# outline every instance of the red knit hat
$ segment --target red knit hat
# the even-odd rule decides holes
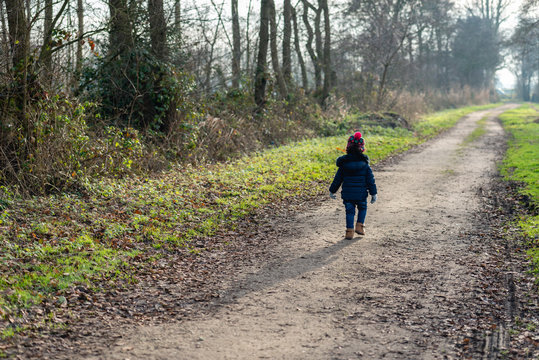
[[[362,152],[366,151],[365,150],[365,142],[360,132],[356,132],[355,134],[349,137],[347,147],[347,153],[352,147],[356,147]]]

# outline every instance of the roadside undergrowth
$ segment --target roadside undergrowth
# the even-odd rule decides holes
[[[518,191],[528,211],[520,217],[516,223],[527,240],[528,248],[527,252],[531,260],[534,273],[537,281],[539,281],[539,173],[536,169],[539,169],[539,112],[529,105],[525,104],[516,109],[505,112],[499,117],[509,135],[508,148],[500,171],[506,180],[520,184]]]
[[[34,305],[46,302],[54,307],[65,306],[67,289],[78,285],[98,292],[104,281],[119,286],[133,281],[141,263],[149,263],[171,252],[182,251],[193,254],[205,251],[204,238],[235,229],[238,223],[266,205],[285,204],[287,199],[314,196],[325,192],[335,170],[335,159],[344,152],[346,138],[341,135],[299,142],[252,154],[231,162],[201,165],[176,165],[171,170],[156,176],[100,180],[86,184],[84,193],[61,193],[56,195],[26,199],[16,198],[7,187],[0,188],[0,333],[3,339],[11,337],[26,326],[25,313]],[[464,115],[488,107],[482,106],[446,111],[429,115],[412,125],[411,129],[363,125],[359,117],[348,119],[349,130],[359,128],[366,139],[367,152],[373,164],[387,157],[407,150],[451,127]]]

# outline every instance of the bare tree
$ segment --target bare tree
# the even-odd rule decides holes
[[[245,49],[245,71],[247,74],[251,74],[252,65],[251,62],[251,49],[250,26],[250,17],[252,6],[252,0],[249,0],[247,12],[247,17],[245,23],[245,44],[246,42]]]
[[[322,83],[323,61],[323,49],[322,30],[321,25],[322,9],[319,5],[315,10],[314,27],[315,42],[316,58],[315,69],[318,69],[317,74],[318,72],[318,76],[316,79],[316,88],[317,94],[322,88]]]
[[[82,69],[83,56],[82,52],[83,48],[83,39],[82,39],[84,32],[84,9],[83,0],[77,0],[77,16],[78,30],[77,37],[78,39],[76,49],[76,60],[74,81],[75,83],[79,80]]]
[[[43,59],[44,71],[44,81],[49,84],[52,70],[52,58],[50,48],[52,46],[50,36],[47,34],[52,34],[53,10],[53,0],[45,0],[44,23],[44,50],[46,54]]]
[[[239,87],[240,74],[241,62],[241,47],[240,30],[238,8],[238,0],[231,0],[232,31],[233,40],[232,63],[232,85],[235,89]]]
[[[271,57],[272,65],[275,75],[277,82],[279,93],[282,97],[286,97],[288,93],[286,83],[283,76],[279,63],[279,54],[277,48],[277,31],[276,14],[274,2],[273,0],[268,0],[268,5],[270,25],[270,39]]]
[[[320,101],[322,105],[325,105],[326,99],[328,98],[329,94],[332,84],[333,76],[333,72],[331,62],[331,32],[329,10],[327,0],[319,0],[319,7],[323,11],[324,17],[324,48],[323,53],[324,75],[324,82],[321,96]]]
[[[305,63],[300,45],[300,40],[298,28],[297,16],[296,9],[292,7],[291,11],[292,15],[292,19],[294,31],[294,45],[300,69],[303,89],[306,90],[308,89],[308,81],[306,68]]]
[[[292,11],[291,0],[284,0],[283,11],[283,31],[282,54],[282,72],[285,80],[290,86],[291,80],[292,64],[291,55],[291,48],[292,26],[291,21]]]
[[[205,66],[204,74],[205,72],[205,79],[203,83],[206,91],[210,91],[211,88],[212,72],[215,59],[215,52],[216,48],[219,38],[219,33],[222,22],[222,13],[224,9],[224,0],[218,7],[212,0],[212,4],[217,14],[217,23],[211,37],[208,36],[204,30],[203,32],[203,36],[208,47],[209,45],[208,58]],[[201,22],[204,22],[204,18],[201,13],[199,8],[196,7]]]
[[[259,38],[259,42],[257,59],[257,63],[255,71],[254,96],[255,102],[259,109],[263,108],[265,101],[265,91],[267,80],[267,55],[269,39],[269,0],[261,0],[260,15]]]
[[[5,16],[4,2],[0,2],[0,14],[1,22],[2,40],[1,49],[4,56],[3,60],[5,67],[5,71],[6,75],[10,71],[11,59],[9,56],[9,50],[8,31]]]
[[[307,38],[306,47],[309,54],[314,67],[315,79],[315,86],[317,90],[321,84],[321,69],[319,65],[319,59],[312,46],[314,38],[314,33],[313,28],[310,23],[309,16],[309,9],[313,9],[316,13],[317,9],[306,0],[302,0],[304,7],[303,16],[302,16],[304,24],[306,28],[307,34]]]
[[[53,31],[58,24],[59,24],[60,20],[65,13],[67,7],[69,3],[69,0],[64,0],[61,7],[54,17],[52,15],[53,5],[52,1],[47,1],[45,10],[46,14],[45,19],[45,29],[43,37],[43,42],[40,50],[40,54],[37,62],[37,66],[44,66],[46,71],[51,69],[47,69],[47,65],[50,67],[51,56],[53,51],[52,44],[52,39]]]
[[[517,93],[522,100],[539,102],[539,25],[539,10],[539,0],[528,0],[522,4],[518,24],[511,38],[511,48],[513,56],[516,61]],[[536,83],[535,90],[533,86],[533,81],[534,77]]]
[[[174,28],[175,30],[178,35],[181,34],[181,4],[180,0],[175,0],[174,5]]]
[[[413,9],[417,4],[417,0],[367,0],[363,1],[353,0],[351,4],[352,12],[359,20],[359,24],[355,25],[363,29],[358,39],[363,59],[363,71],[378,80],[377,89],[365,88],[366,93],[376,91],[376,98],[373,105],[377,110],[384,106],[387,93],[387,84],[390,79],[390,73],[406,40],[409,36],[413,24],[415,20]]]
[[[495,33],[498,34],[500,26],[507,18],[505,12],[507,8],[510,4],[510,0],[473,0],[467,5],[466,9],[471,16],[480,16],[482,19],[486,19],[490,21]]]

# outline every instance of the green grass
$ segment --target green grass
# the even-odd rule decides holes
[[[525,104],[516,109],[505,112],[500,117],[504,127],[510,135],[509,146],[501,168],[502,175],[508,180],[512,180],[521,183],[520,193],[528,198],[530,205],[536,209],[539,208],[539,112],[529,105]],[[518,223],[522,231],[530,240],[531,247],[528,253],[532,261],[534,267],[534,271],[539,281],[539,215],[535,215],[531,214],[521,219]]]
[[[278,204],[297,197],[310,197],[326,192],[336,168],[334,159],[343,154],[347,136],[335,136],[294,143],[247,156],[232,162],[200,166],[178,165],[166,173],[149,178],[143,177],[118,180],[98,180],[87,184],[87,195],[60,194],[55,196],[18,199],[5,188],[0,188],[3,207],[0,214],[0,317],[6,318],[21,309],[49,298],[59,303],[68,288],[78,283],[91,287],[102,281],[130,280],[141,261],[152,261],[161,257],[169,250],[183,249],[194,254],[204,250],[192,246],[194,239],[215,235],[219,231],[233,230],[239,222],[268,204]],[[415,124],[413,130],[384,128],[373,125],[360,128],[366,139],[367,153],[374,164],[390,155],[405,151],[455,124],[460,117],[486,107],[470,107],[430,115]]]
[[[463,141],[462,146],[466,146],[472,143],[481,137],[486,133],[486,127],[485,129],[486,121],[487,117],[482,118],[476,122],[477,126]]]

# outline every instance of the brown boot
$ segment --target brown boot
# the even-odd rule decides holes
[[[347,228],[346,231],[345,239],[349,240],[353,239],[354,235],[354,229],[350,228]]]
[[[357,224],[356,222],[355,232],[361,235],[365,235],[365,231],[364,224],[358,222]]]

